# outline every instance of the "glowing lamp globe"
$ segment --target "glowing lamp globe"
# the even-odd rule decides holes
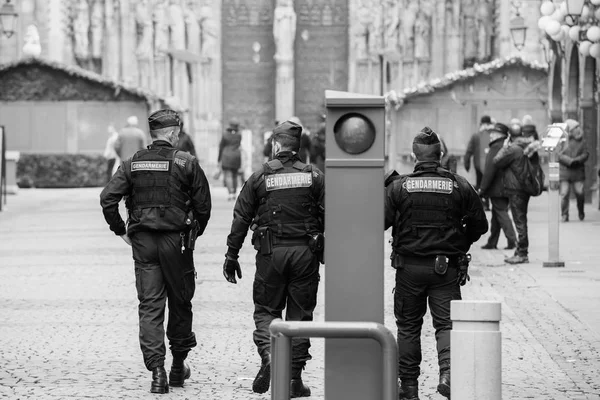
[[[590,54],[590,48],[592,44],[590,41],[582,41],[579,45],[579,51],[581,55],[585,56],[589,56]]]
[[[570,27],[568,35],[571,40],[575,42],[578,42],[579,40],[579,35],[581,28],[577,25],[575,26]]]
[[[597,42],[600,41],[600,27],[596,26],[591,26],[587,31],[587,39],[593,42]]]
[[[554,4],[550,1],[544,1],[541,5],[540,10],[542,15],[548,16],[552,14],[555,10],[555,8]]]
[[[595,43],[591,45],[589,51],[590,56],[596,58],[596,59],[600,59],[600,43]]]

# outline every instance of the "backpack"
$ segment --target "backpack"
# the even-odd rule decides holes
[[[538,196],[542,193],[544,186],[545,176],[538,158],[537,162],[533,162],[530,157],[524,156],[523,171],[522,175],[519,178],[521,184],[524,192],[531,196]]]

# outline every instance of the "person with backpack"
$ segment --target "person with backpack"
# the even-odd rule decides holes
[[[536,141],[531,131],[511,130],[511,135],[493,159],[493,165],[497,168],[503,170],[503,180],[505,191],[509,197],[510,207],[518,236],[517,245],[514,255],[503,260],[509,264],[529,263],[528,252],[529,242],[528,238],[527,215],[530,197],[539,195],[543,189],[543,173],[541,169],[538,151],[541,147],[540,141]]]
[[[567,127],[568,139],[559,143],[556,149],[560,166],[559,175],[559,191],[561,199],[561,208],[562,222],[568,222],[569,218],[569,200],[571,187],[575,193],[579,220],[585,219],[584,208],[584,199],[585,163],[589,157],[589,153],[583,133],[579,123],[571,118],[565,121]]]
[[[509,208],[509,200],[505,192],[503,180],[503,173],[494,165],[493,160],[501,148],[509,133],[509,128],[505,125],[501,123],[496,123],[490,133],[489,150],[486,156],[479,193],[481,197],[489,198],[491,203],[491,212],[490,235],[486,244],[482,246],[482,249],[496,249],[500,235],[502,229],[507,239],[507,246],[504,250],[510,250],[515,248],[517,239],[513,224],[508,212]]]

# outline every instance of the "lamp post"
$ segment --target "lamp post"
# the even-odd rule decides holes
[[[16,23],[18,15],[13,4],[12,5],[11,0],[6,0],[6,3],[0,7],[0,31],[9,39],[16,31]]]
[[[582,13],[585,4],[585,0],[565,0],[567,13],[566,18],[566,22],[570,25],[576,25]]]
[[[527,29],[524,18],[520,15],[517,9],[517,14],[510,22],[510,31],[514,46],[518,51],[522,50],[525,45]]]

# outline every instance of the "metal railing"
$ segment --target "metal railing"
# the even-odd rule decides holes
[[[312,322],[284,321],[280,319],[275,319],[270,326],[272,359],[271,370],[272,387],[271,392],[271,400],[290,400],[291,364],[291,338],[298,337],[343,338],[374,339],[381,344],[383,358],[383,377],[382,381],[383,387],[382,400],[396,400],[398,396],[397,375],[397,344],[393,335],[384,325],[373,322]]]

